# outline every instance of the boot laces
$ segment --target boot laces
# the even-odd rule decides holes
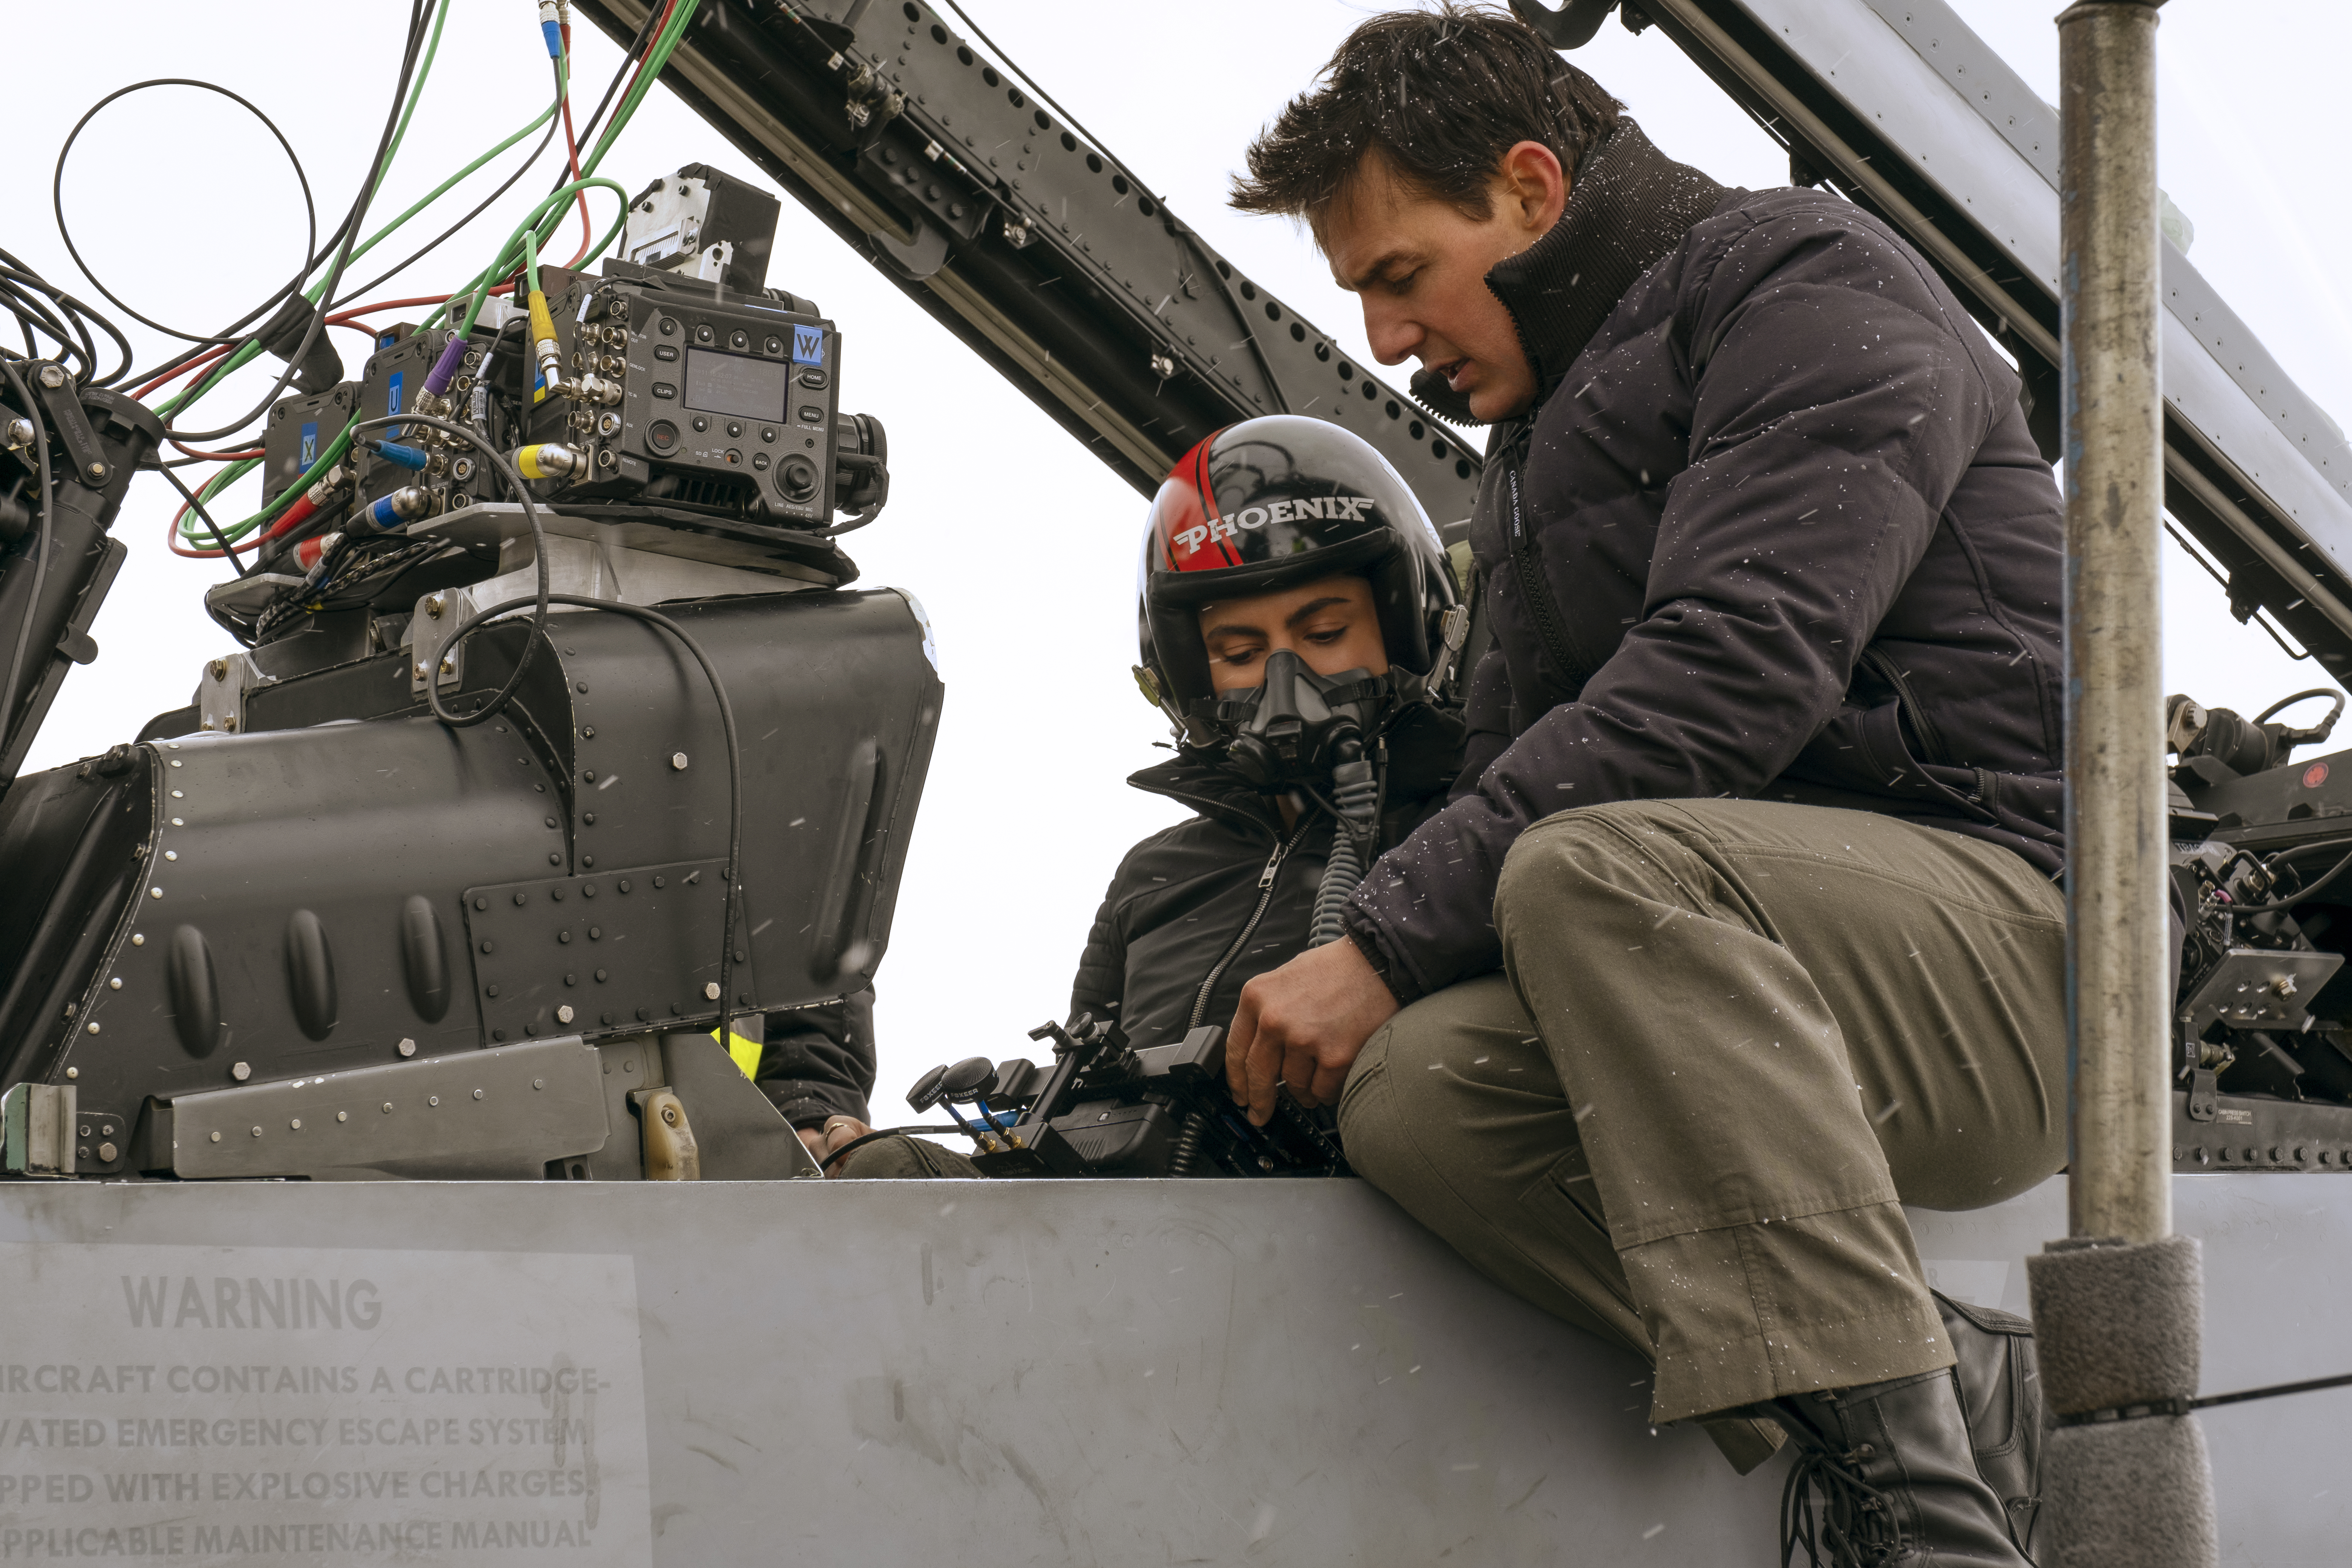
[[[1895,1560],[1905,1545],[1885,1496],[1862,1478],[1858,1465],[1870,1452],[1867,1447],[1843,1451],[1807,1447],[1791,1467],[1782,1494],[1780,1529],[1784,1568],[1801,1546],[1807,1552],[1810,1568],[1877,1568]]]

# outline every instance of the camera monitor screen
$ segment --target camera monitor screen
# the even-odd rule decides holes
[[[788,363],[691,348],[687,353],[684,401],[687,406],[703,411],[773,422],[785,420],[793,367]]]

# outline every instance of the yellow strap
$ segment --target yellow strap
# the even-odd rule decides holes
[[[748,1080],[755,1078],[762,1049],[761,1044],[729,1030],[725,1042],[729,1055]],[[713,1031],[710,1037],[719,1038],[718,1031]]]

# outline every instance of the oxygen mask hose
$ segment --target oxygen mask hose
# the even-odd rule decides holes
[[[1368,871],[1377,836],[1380,790],[1373,763],[1364,757],[1361,746],[1349,742],[1345,747],[1345,759],[1333,766],[1331,804],[1335,809],[1335,833],[1317,896],[1307,944],[1310,948],[1322,946],[1344,934],[1344,910]]]

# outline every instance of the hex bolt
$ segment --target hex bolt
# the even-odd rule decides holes
[[[263,1130],[260,1126],[257,1125],[251,1128],[251,1135],[256,1138],[260,1138],[263,1134]]]
[[[394,1103],[389,1101],[383,1102],[381,1109],[383,1112],[386,1114],[392,1113],[394,1110]]]
[[[210,1141],[216,1143],[222,1141],[222,1134],[219,1131],[215,1131],[210,1133]]]
[[[716,982],[706,983],[704,989],[704,994],[707,1000],[718,1000],[719,995],[719,988]]]
[[[48,364],[43,366],[38,377],[41,386],[54,391],[65,385],[66,376],[61,367],[55,364]]]
[[[415,1041],[409,1037],[404,1037],[397,1044],[396,1049],[401,1058],[409,1058],[414,1056],[417,1048]]]
[[[301,1128],[301,1121],[298,1117],[289,1120],[289,1130],[299,1131]]]
[[[348,1121],[348,1112],[344,1111],[338,1111],[336,1114],[336,1120],[340,1123]]]
[[[568,1025],[573,1021],[574,1016],[574,1009],[569,1005],[560,1005],[556,1010],[556,1016],[559,1022]]]
[[[472,1091],[472,1098],[477,1100],[481,1100],[484,1097],[484,1092],[481,1089],[477,1089]]]
[[[246,1081],[250,1078],[252,1070],[249,1064],[244,1061],[238,1061],[232,1067],[231,1075],[236,1081]]]
[[[677,771],[685,771],[688,765],[688,758],[687,754],[681,752],[673,754],[670,760],[673,769]]]
[[[89,1035],[96,1036],[101,1032],[100,1024],[92,1020],[87,1026],[87,1031]]]
[[[226,679],[227,672],[226,661],[223,658],[216,658],[209,662],[208,669],[212,679],[217,681]]]
[[[79,1068],[68,1067],[66,1070],[66,1076],[68,1080],[79,1079]]]

